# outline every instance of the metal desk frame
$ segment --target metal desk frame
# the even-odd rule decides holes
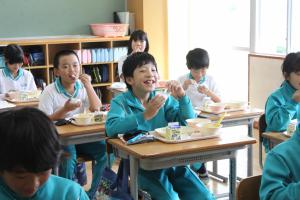
[[[258,117],[259,116],[253,116],[249,117],[244,117],[229,119],[224,119],[222,123],[224,128],[227,127],[239,126],[243,125],[247,125],[248,127],[248,135],[249,137],[253,137],[253,125],[254,119]],[[253,147],[252,145],[248,145],[247,152],[247,175],[248,177],[253,175]],[[228,181],[228,178],[218,174],[218,166],[217,161],[213,161],[213,168],[212,172],[209,172],[209,174],[223,181],[224,183]]]
[[[138,200],[138,169],[141,168],[145,170],[152,170],[166,168],[174,166],[178,166],[187,165],[191,163],[200,161],[202,162],[219,160],[224,159],[229,159],[230,163],[229,182],[230,182],[229,189],[229,200],[235,200],[236,198],[235,190],[236,186],[236,151],[244,148],[248,145],[239,146],[239,147],[226,148],[219,150],[210,150],[201,152],[193,153],[185,153],[180,155],[176,155],[160,158],[137,158],[131,154],[123,150],[119,149],[112,144],[115,155],[119,157],[128,159],[129,157],[130,163],[130,190],[132,195],[135,200]]]

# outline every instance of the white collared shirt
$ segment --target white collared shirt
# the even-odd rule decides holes
[[[13,79],[5,74],[4,69],[0,69],[0,94],[4,94],[7,93],[12,90],[19,91],[32,91],[37,90],[37,89],[33,76],[31,72],[24,69],[22,75],[16,79]]]
[[[191,85],[187,88],[186,93],[186,94],[190,99],[192,103],[193,107],[198,107],[203,106],[204,100],[207,96],[197,91],[197,87],[193,86],[195,85]],[[205,75],[205,81],[199,85],[203,85],[206,87],[217,96],[221,97],[221,93],[218,88],[216,83],[212,76],[208,75]],[[179,77],[178,81],[179,81],[182,86],[184,82],[184,81],[190,79],[190,73],[189,73]]]
[[[39,101],[39,109],[46,113],[47,115],[51,115],[59,109],[63,107],[65,103],[71,97],[68,97],[61,92],[57,90],[54,83],[52,83],[46,87],[40,96]],[[82,106],[72,111],[68,112],[66,117],[71,117],[76,114],[84,112],[84,108],[88,108],[89,106],[89,102],[88,97],[86,91],[84,87],[80,87],[77,95],[72,98],[79,99],[82,101]]]

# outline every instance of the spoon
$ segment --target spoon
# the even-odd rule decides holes
[[[214,123],[215,128],[216,127],[219,127],[220,126],[222,121],[224,118],[226,114],[226,112],[225,112],[221,114],[220,117],[216,122],[217,123]]]

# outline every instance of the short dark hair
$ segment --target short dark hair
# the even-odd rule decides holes
[[[4,50],[4,54],[5,62],[7,62],[9,64],[23,63],[23,61],[24,53],[22,49],[19,45],[15,44],[9,44]]]
[[[144,52],[148,52],[149,50],[149,43],[148,38],[146,32],[145,32],[142,30],[137,30],[133,32],[130,37],[128,44],[128,51],[127,55],[130,55],[132,52],[133,51],[132,46],[132,41],[138,41],[138,40],[142,41],[146,41],[146,47],[144,51]]]
[[[300,52],[295,52],[297,53],[289,53],[285,58],[281,67],[282,68],[282,72],[285,78],[285,79],[293,72],[299,72],[300,70]]]
[[[190,68],[195,69],[208,68],[209,66],[209,56],[207,51],[203,49],[199,48],[195,48],[195,49],[189,51],[187,55],[186,56],[186,64],[189,70]]]
[[[157,65],[155,60],[153,56],[150,54],[146,52],[137,52],[127,57],[123,64],[122,71],[124,78],[126,84],[128,89],[131,89],[131,85],[128,84],[126,80],[126,78],[131,77],[133,77],[134,70],[146,64],[152,63],[155,67],[157,71]]]
[[[53,67],[57,69],[59,65],[59,60],[62,56],[75,55],[77,58],[79,63],[80,61],[80,60],[76,52],[72,50],[62,50],[58,52],[57,52],[54,57],[53,63]]]
[[[0,171],[12,171],[17,167],[21,167],[30,172],[36,173],[48,170],[56,166],[61,152],[61,148],[58,137],[58,134],[54,124],[43,112],[35,108],[26,107],[19,109],[21,108],[14,109],[0,113],[0,139],[1,143],[0,148]]]

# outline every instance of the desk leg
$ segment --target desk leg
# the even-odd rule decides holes
[[[223,176],[219,174],[218,173],[218,165],[217,161],[213,161],[212,164],[213,162],[213,167],[212,171],[208,171],[209,174],[211,178],[212,178],[223,183],[227,183],[228,179],[228,178]]]
[[[130,188],[131,196],[132,196],[134,200],[138,200],[138,171],[139,169],[138,164],[138,160],[135,158],[131,156],[129,156],[130,162]]]
[[[253,175],[253,145],[248,145],[247,151],[248,155],[246,156],[248,156],[247,163],[248,161],[247,166],[247,175],[248,177]],[[252,118],[250,121],[249,119],[248,126],[248,135],[249,137],[253,137],[253,121],[254,121]]]
[[[230,158],[230,172],[229,177],[230,181],[229,190],[229,199],[231,200],[235,200],[236,198],[236,190],[235,192],[236,186],[236,177],[237,179],[236,174],[236,153],[235,151],[235,156],[232,158]]]

